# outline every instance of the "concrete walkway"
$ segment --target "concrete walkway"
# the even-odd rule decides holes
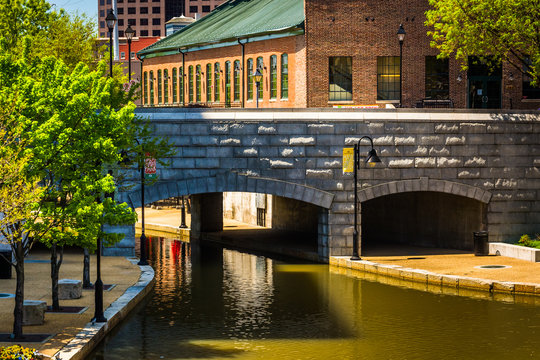
[[[57,313],[45,312],[45,321],[43,325],[27,326],[22,327],[24,334],[51,334],[53,337],[43,343],[20,343],[24,346],[34,348],[48,356],[52,356],[58,353],[61,359],[75,359],[82,358],[81,349],[86,354],[90,349],[87,344],[92,340],[93,345],[120,320],[115,308],[119,306],[125,311],[126,307],[132,308],[140,299],[140,295],[149,291],[153,282],[153,271],[149,266],[141,267],[123,257],[102,257],[102,279],[104,283],[114,285],[110,291],[104,291],[103,297],[105,314],[110,322],[92,325],[90,321],[94,315],[94,290],[83,290],[82,298],[71,300],[60,300],[60,306],[78,306],[87,308],[81,314]],[[42,300],[51,306],[50,254],[45,250],[34,250],[25,262],[25,290],[24,299],[29,300]],[[73,279],[82,280],[83,264],[83,258],[82,251],[71,250],[64,253],[64,260],[60,270],[60,279]],[[12,333],[13,319],[14,298],[0,299],[0,333]],[[16,278],[14,271],[11,279],[0,279],[0,293],[15,294]],[[95,255],[91,255],[91,282],[95,280],[96,267],[95,262]],[[136,288],[144,273],[151,271],[151,280],[146,273],[143,288]],[[10,346],[14,343],[0,343],[1,346]],[[58,352],[64,347],[63,353]],[[78,339],[75,345],[73,339]],[[101,336],[95,337],[100,332]]]

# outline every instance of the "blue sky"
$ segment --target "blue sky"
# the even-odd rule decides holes
[[[79,14],[84,13],[90,18],[95,19],[97,23],[97,19],[98,9],[97,11],[98,0],[49,0],[50,4],[55,4],[57,8],[63,8],[70,13],[74,13],[79,12]]]

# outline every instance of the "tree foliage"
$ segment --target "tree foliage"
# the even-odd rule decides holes
[[[530,76],[537,85],[540,74],[540,1],[534,0],[428,0],[432,8],[426,12],[426,25],[433,28],[427,33],[432,37],[431,46],[440,50],[441,56],[448,57],[453,55],[462,62],[464,68],[467,68],[467,57],[476,56],[485,58],[492,56],[510,63],[519,71]]]
[[[64,61],[67,66],[72,69],[81,61],[89,65],[93,65],[96,51],[95,46],[96,35],[93,22],[84,15],[70,15],[62,9],[56,10],[45,0],[1,0],[0,5],[0,33],[3,39],[5,49],[21,57],[25,41],[31,42],[31,55],[43,58],[47,56],[53,56]]]

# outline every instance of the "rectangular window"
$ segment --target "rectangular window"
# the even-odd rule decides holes
[[[148,35],[148,30],[141,30],[140,32],[140,36],[143,37],[149,36]]]
[[[329,57],[329,101],[348,101],[352,100],[352,57]]]
[[[189,66],[188,71],[188,95],[189,103],[193,103],[193,88],[194,90],[193,81],[193,66]]]
[[[233,68],[234,73],[233,77],[234,87],[234,101],[239,101],[240,99],[240,74],[241,72],[240,63],[237,59],[234,63],[234,70]]]
[[[129,0],[126,2],[130,3],[134,3],[137,1],[135,0]]]
[[[153,30],[152,32],[152,36],[161,36],[161,31],[159,30]]]
[[[142,3],[146,3],[149,1],[147,0],[141,0],[138,2]]]
[[[214,65],[214,101],[216,102],[220,102],[220,64],[216,62]]]
[[[529,66],[524,66],[523,70],[522,83],[522,99],[540,99],[540,83],[533,87],[531,84],[532,78],[525,74],[530,70]],[[529,58],[525,59],[529,65],[531,62]]]
[[[121,51],[123,52],[120,52],[120,59],[123,60],[125,59],[125,52]]]
[[[104,10],[100,10],[99,13],[100,13],[100,17],[105,17],[105,11]]]
[[[132,60],[135,59],[135,52],[131,52],[130,55],[130,57]]]
[[[152,7],[152,13],[155,14],[160,14],[160,12],[161,8],[158,6],[156,7]]]
[[[201,98],[202,78],[203,75],[201,70],[201,66],[197,64],[196,69],[196,102],[199,103],[201,102]]]
[[[172,72],[172,101],[173,103],[177,103],[177,68],[175,67],[173,67]]]
[[[124,13],[124,8],[122,7],[118,8],[117,11],[118,15],[123,15]]]
[[[141,13],[139,14],[148,14],[148,7],[141,7],[139,12]]]
[[[190,13],[197,13],[198,11],[198,6],[190,6]]]
[[[161,25],[161,21],[160,20],[162,19],[158,18],[153,18],[152,21],[152,25]]]
[[[148,103],[148,73],[146,72],[144,72],[143,79],[143,101],[144,105],[147,105]]]
[[[249,100],[253,100],[253,59],[249,58],[247,62],[247,99]]]
[[[153,71],[150,71],[150,88],[149,92],[150,100],[150,104],[153,105],[154,103],[154,78]]]
[[[179,93],[180,103],[184,104],[184,95],[185,91],[184,82],[184,71],[182,67],[180,67],[179,70]]]
[[[169,82],[168,69],[165,69],[164,72],[164,103],[167,104],[168,104],[169,98]]]
[[[100,28],[105,28],[105,22],[104,21],[100,21]]]
[[[231,63],[230,61],[226,61],[225,66],[225,105],[226,107],[230,107],[231,99]]]
[[[124,0],[117,0],[117,3],[124,3]]]
[[[276,99],[277,97],[277,56],[273,54],[270,58],[270,98],[272,99]]]
[[[288,55],[286,54],[282,54],[281,57],[281,99],[288,99]]]
[[[256,83],[257,89],[257,95],[258,99],[262,101],[263,97],[263,92],[264,76],[263,78],[257,85]],[[262,75],[264,67],[264,62],[262,57],[258,57],[256,61],[256,71],[258,70]]]
[[[148,18],[141,18],[140,21],[140,25],[143,26],[147,26],[148,24]]]
[[[128,14],[136,14],[136,8],[134,7],[128,7]]]
[[[425,61],[425,95],[426,99],[449,99],[449,63],[448,59],[439,59],[435,56],[426,56]]]
[[[119,37],[124,37],[124,31],[120,30],[118,31]]]
[[[123,27],[124,25],[124,19],[118,19],[118,25],[119,27]]]
[[[128,19],[127,21],[128,25],[135,26],[136,24],[136,19],[132,18],[134,19]]]
[[[100,6],[104,6],[105,4],[105,0],[100,0]]]
[[[162,84],[162,71],[160,70],[158,70],[157,75],[158,79],[157,80],[158,101],[158,105],[162,103],[162,95],[163,91]]]
[[[398,56],[388,56],[384,57],[377,57],[377,100],[399,100],[400,71],[399,67],[400,59]]]
[[[207,64],[206,69],[206,89],[207,87],[206,94],[206,100],[207,102],[211,102],[212,100],[212,95],[211,97],[212,91],[212,66],[211,64]]]
[[[202,6],[202,11],[203,13],[207,13],[210,12],[210,6]]]

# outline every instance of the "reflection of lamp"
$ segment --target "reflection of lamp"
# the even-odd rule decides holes
[[[378,163],[382,162],[381,161],[376,152],[373,145],[373,141],[371,137],[367,136],[362,136],[354,146],[354,218],[353,241],[353,253],[350,260],[360,260],[358,249],[358,204],[357,185],[358,181],[357,176],[357,171],[360,165],[359,160],[359,150],[360,142],[364,139],[368,139],[371,144],[371,148],[365,161],[368,166],[373,167]]]
[[[513,73],[511,73],[513,72],[509,73],[509,78],[508,76],[509,81],[513,81],[514,79]]]
[[[459,83],[460,82],[464,79],[462,79],[462,75],[460,74],[459,73],[456,79]]]
[[[403,106],[402,105],[402,52],[403,44],[406,33],[401,23],[400,25],[397,33],[400,47],[400,67],[399,65],[400,73],[400,88],[399,103],[399,107]]]
[[[257,67],[256,71],[253,76],[253,78],[256,83],[256,94],[257,92],[256,101],[256,105],[257,109],[259,107],[258,102],[259,104],[259,91],[260,83],[262,80],[263,76],[260,70],[260,67]]]
[[[240,63],[236,62],[235,61],[234,70],[237,74],[238,73],[242,70],[241,69]]]

